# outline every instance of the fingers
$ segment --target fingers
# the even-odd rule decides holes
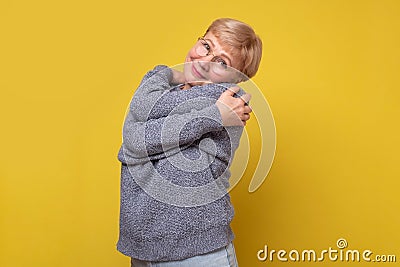
[[[226,90],[223,94],[227,95],[232,96],[240,91],[240,88],[236,86],[235,87],[231,87]],[[241,96],[240,95],[240,99],[242,99],[246,104],[250,101],[251,97],[251,95],[247,93],[245,94]]]
[[[251,95],[246,93],[247,94],[245,94],[240,97],[246,104],[250,101],[251,97]]]
[[[252,108],[249,106],[244,106],[243,108],[243,112],[244,114],[248,114],[252,112]]]
[[[231,87],[222,94],[224,94],[232,96],[236,93],[239,92],[240,88],[236,86],[235,87]]]
[[[239,97],[234,97],[234,95],[240,91],[240,87],[235,86],[227,89],[220,97],[217,101],[217,106],[221,114],[222,119],[225,126],[237,126],[241,125],[244,126],[246,125],[246,121],[250,119],[250,113],[252,112],[252,108],[247,104],[251,98],[251,94],[245,94]]]
[[[247,114],[243,114],[241,118],[242,121],[246,121],[250,119],[250,115],[246,113]]]

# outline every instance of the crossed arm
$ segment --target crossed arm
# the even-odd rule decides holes
[[[170,102],[176,101],[184,99],[192,99],[194,94],[202,93],[199,91],[190,90],[169,92],[170,84],[173,80],[173,76],[169,69],[163,69],[166,73],[153,73],[149,72],[147,79],[143,81],[137,90],[131,104],[131,108],[125,121],[123,133],[123,151],[126,162],[131,160],[129,159],[147,161],[150,159],[156,159],[167,156],[170,153],[175,153],[182,146],[189,145],[201,138],[201,136],[209,132],[222,130],[224,126],[244,126],[249,118],[251,112],[251,108],[245,104],[251,97],[245,94],[240,98],[234,97],[234,94],[239,91],[239,87],[234,87],[227,90],[221,94],[216,102],[201,105],[194,108],[189,106],[189,109],[184,112],[171,113],[166,116],[157,116],[157,114],[152,114],[154,107],[161,106],[157,101],[162,99],[165,106]]]

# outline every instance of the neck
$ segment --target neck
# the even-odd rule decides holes
[[[193,86],[188,83],[186,83],[181,87],[181,90],[183,90],[189,89]]]

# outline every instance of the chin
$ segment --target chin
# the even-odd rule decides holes
[[[192,87],[197,86],[201,86],[205,84],[204,82],[199,82],[195,81],[197,82],[189,82],[188,84]]]
[[[183,69],[183,73],[185,77],[185,81],[188,81],[194,78],[192,76],[191,73],[190,66],[187,65],[189,64],[185,64]]]

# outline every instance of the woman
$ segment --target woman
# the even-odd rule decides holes
[[[229,186],[229,168],[234,152],[238,146],[243,127],[250,117],[251,109],[247,104],[251,96],[243,93],[235,84],[255,75],[261,58],[261,41],[249,25],[232,19],[218,19],[211,24],[204,36],[197,41],[186,57],[183,72],[176,71],[164,66],[158,66],[146,74],[134,95],[124,124],[123,141],[118,158],[122,163],[121,184],[120,235],[117,246],[118,250],[131,258],[131,266],[158,266],[162,267],[175,266],[238,266],[232,242],[234,236],[230,227],[230,223],[233,217],[233,210],[227,190]]]

